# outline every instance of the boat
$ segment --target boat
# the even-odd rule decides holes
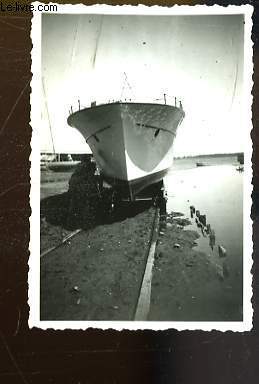
[[[239,172],[243,172],[244,170],[244,166],[242,165],[239,166],[235,169]]]
[[[74,160],[70,154],[42,154],[41,157],[41,170],[50,170],[56,172],[68,172],[73,170],[80,162],[81,161],[78,161]]]
[[[52,162],[47,165],[47,169],[48,169],[54,172],[68,172],[73,171],[80,162],[81,161],[75,161],[71,160],[73,161],[56,161]]]
[[[67,121],[70,126],[75,128],[80,132],[91,149],[95,160],[105,181],[123,196],[128,196],[131,201],[135,200],[138,194],[145,189],[161,181],[173,164],[173,145],[178,127],[181,123],[185,115],[182,103],[175,100],[175,105],[152,103],[124,102],[120,101],[97,105],[94,101],[90,107],[73,112],[69,115]]]

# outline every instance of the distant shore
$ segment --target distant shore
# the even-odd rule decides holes
[[[186,169],[195,167],[200,163],[206,166],[227,165],[232,164],[236,166],[240,164],[239,163],[237,159],[237,155],[229,154],[231,155],[205,155],[192,157],[176,158],[174,160],[173,167],[172,165],[172,170],[177,169]]]
[[[175,158],[173,163],[172,170],[177,169],[184,169],[196,167],[198,162],[202,162],[206,166],[217,165],[232,164],[236,166],[239,164],[237,159],[237,155],[230,154],[228,155],[204,155],[200,156],[179,158]],[[73,173],[73,170],[66,172],[54,172],[44,168],[41,172],[41,183],[58,182],[69,180],[69,179]]]

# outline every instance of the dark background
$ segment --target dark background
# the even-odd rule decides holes
[[[228,383],[259,383],[258,363],[259,359],[258,308],[258,244],[257,240],[259,225],[258,214],[259,209],[258,156],[259,135],[258,130],[259,110],[258,106],[259,18],[259,1],[249,1],[255,8],[253,33],[254,47],[253,130],[252,134],[253,144],[254,183],[252,217],[254,234],[253,299],[254,312],[253,331],[244,333],[187,331],[179,332],[174,330],[157,332],[151,331],[104,331],[91,329],[86,331],[45,331],[28,329],[27,281],[29,250],[29,218],[30,214],[29,197],[30,185],[29,166],[31,129],[30,124],[30,71],[31,61],[30,52],[32,47],[30,37],[31,15],[26,13],[12,14],[0,14],[0,194],[0,383],[69,383],[73,384],[94,383],[131,383],[135,382],[164,383]],[[155,2],[161,5],[173,5],[175,2]],[[241,4],[241,2],[220,2],[216,4]],[[195,1],[179,2],[177,4],[195,4]],[[141,1],[149,6],[153,2]],[[209,1],[198,4],[215,4]],[[77,1],[66,1],[71,4]]]

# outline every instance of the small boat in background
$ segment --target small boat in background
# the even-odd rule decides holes
[[[55,172],[68,172],[73,170],[80,162],[78,161],[64,161],[60,162],[56,161],[58,162],[53,162],[48,164],[48,169]]]
[[[68,172],[74,169],[80,162],[80,161],[73,160],[72,156],[69,154],[42,154],[41,157],[41,170],[50,170],[56,172]]]
[[[202,162],[196,162],[196,165],[197,167],[206,166],[206,164]]]
[[[240,166],[242,165],[239,166],[235,169],[239,172],[243,172],[244,170],[244,166]]]

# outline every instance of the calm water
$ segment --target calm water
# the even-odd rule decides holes
[[[216,238],[215,246],[212,248],[209,243],[209,236],[203,236],[201,230],[196,227],[195,218],[191,219],[192,223],[187,229],[194,229],[201,235],[197,241],[198,245],[195,249],[205,252],[215,266],[222,270],[224,263],[224,268],[227,279],[227,287],[235,305],[232,312],[242,312],[242,297],[243,253],[243,174],[236,170],[236,166],[230,165],[219,165],[213,166],[196,167],[191,169],[177,170],[172,169],[165,180],[165,185],[168,193],[167,212],[174,211],[185,213],[183,214],[190,219],[190,206],[192,205],[202,213],[206,215],[207,221],[215,232]],[[218,252],[218,245],[222,245],[227,250],[227,257],[220,258]],[[234,313],[230,313],[229,317],[236,317]]]

